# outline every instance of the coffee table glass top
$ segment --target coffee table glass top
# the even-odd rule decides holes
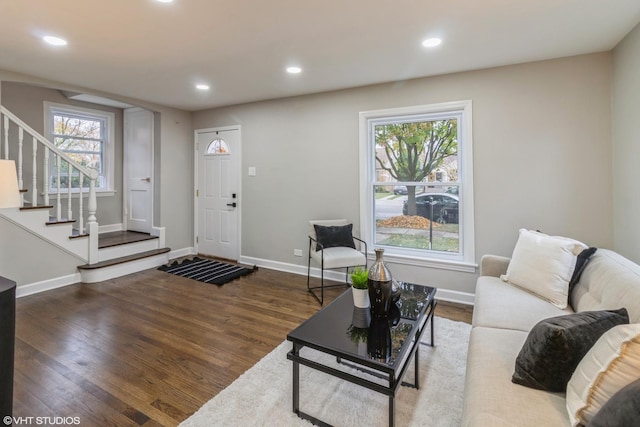
[[[435,288],[403,282],[399,282],[402,291],[400,298],[393,308],[388,318],[372,318],[369,309],[356,308],[353,303],[352,291],[349,289],[289,334],[287,339],[296,343],[323,351],[348,360],[394,371],[399,365],[416,334],[416,329],[423,325],[425,312],[432,302],[436,292]]]

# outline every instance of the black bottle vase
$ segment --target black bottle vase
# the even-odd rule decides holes
[[[388,315],[392,299],[392,280],[391,273],[384,263],[383,258],[384,249],[375,249],[376,256],[376,260],[368,272],[368,290],[370,299],[371,311],[373,316],[379,317]]]

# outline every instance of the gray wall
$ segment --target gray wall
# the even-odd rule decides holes
[[[640,227],[638,223],[640,216],[640,128],[637,123],[640,118],[640,24],[613,50],[613,168],[614,196],[614,244],[616,250],[636,263],[640,263]]]
[[[114,161],[114,185],[115,195],[99,196],[99,211],[97,217],[99,225],[121,224],[123,220],[122,193],[123,123],[123,113],[122,109],[67,99],[59,90],[28,84],[2,81],[2,104],[39,133],[46,136],[44,126],[44,101],[109,112],[115,115],[114,128],[115,132]],[[32,171],[31,157],[32,153],[30,139],[24,146],[24,172],[23,176],[30,190]],[[38,185],[41,186],[42,170],[42,160],[38,160]],[[63,199],[63,209],[66,213],[67,199]],[[87,215],[85,207],[85,220]]]
[[[611,110],[611,53],[603,53],[385,84],[306,96],[247,104],[192,113],[194,129],[238,124],[242,125],[242,256],[306,266],[306,259],[293,256],[293,248],[307,248],[307,222],[312,219],[345,217],[359,224],[358,113],[362,111],[469,99],[473,101],[475,221],[476,259],[487,253],[511,255],[519,227],[524,227],[572,237],[598,247],[611,247],[613,242],[612,208]],[[477,275],[425,268],[391,265],[392,271],[399,279],[434,284],[450,290],[473,293]],[[257,167],[257,177],[247,177],[247,166]]]

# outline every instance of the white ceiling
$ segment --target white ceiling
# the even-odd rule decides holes
[[[170,5],[151,0],[1,0],[0,5],[0,68],[113,94],[188,110],[196,110],[225,105],[304,94],[474,69],[610,50],[640,21],[640,0],[252,0],[175,0]],[[69,45],[52,49],[38,37],[47,33],[67,38]],[[431,36],[443,38],[442,46],[429,50],[420,43]],[[289,75],[283,69],[294,64],[304,68],[300,75]],[[211,91],[204,93],[194,90],[194,83],[210,83]]]

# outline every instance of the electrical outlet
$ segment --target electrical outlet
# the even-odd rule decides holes
[[[302,250],[300,249],[294,249],[294,256],[301,257],[302,257]]]

